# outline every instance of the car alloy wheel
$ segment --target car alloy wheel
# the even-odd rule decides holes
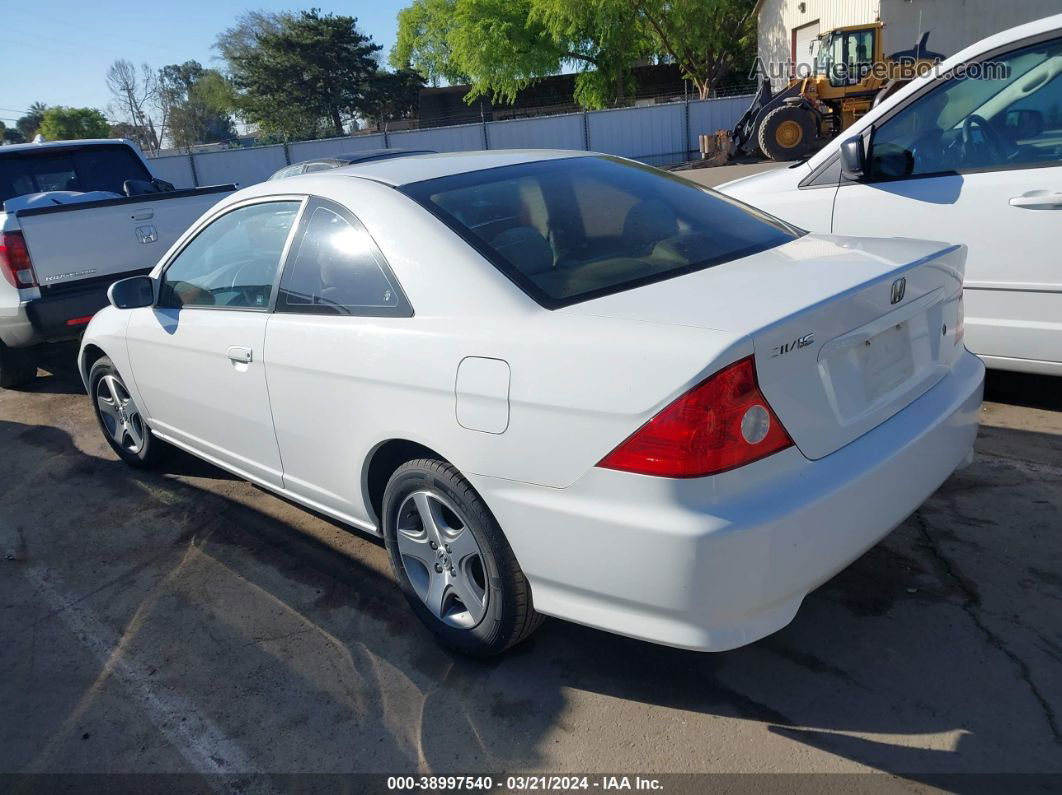
[[[397,546],[407,575],[416,594],[436,618],[453,627],[467,629],[476,626],[485,614],[489,597],[482,551],[466,520],[446,498],[433,491],[421,490],[410,494],[399,507],[396,531]]]
[[[96,400],[104,430],[118,447],[135,455],[140,453],[144,446],[146,433],[143,421],[138,409],[122,383],[114,375],[104,375],[96,384]]]

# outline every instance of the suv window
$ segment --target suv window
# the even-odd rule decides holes
[[[71,149],[44,149],[39,152],[17,152],[7,155],[0,152],[0,202],[22,195],[48,191],[64,190],[84,192],[91,191],[106,191],[123,194],[123,182],[129,179],[148,180],[152,178],[139,158],[128,146],[107,144]]]
[[[277,312],[374,316],[411,316],[412,312],[385,260],[365,228],[358,220],[340,209],[316,204],[307,214],[294,256],[285,268],[276,308]]]
[[[1062,113],[1059,102],[1062,97],[1062,40],[1054,39],[990,59],[963,76],[948,78],[877,127],[872,135],[869,172],[872,178],[884,179],[973,170],[999,169],[1059,163],[1062,158]]]
[[[162,276],[159,305],[167,307],[205,307],[269,309],[273,285],[286,242],[300,205],[296,200],[252,204],[233,210],[216,219],[198,233],[169,264]]]
[[[735,260],[788,242],[803,233],[770,216],[688,181],[646,166],[607,156],[579,156],[487,169],[410,184],[401,189],[446,223],[536,301],[548,308],[555,308]]]

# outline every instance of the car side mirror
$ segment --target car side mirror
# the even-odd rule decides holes
[[[155,299],[155,281],[147,275],[141,275],[120,280],[113,283],[108,290],[107,296],[111,305],[119,309],[131,309],[151,306]]]
[[[849,180],[858,181],[864,178],[866,169],[866,163],[865,150],[862,137],[858,136],[846,140],[841,143],[839,150],[840,163],[842,175]]]

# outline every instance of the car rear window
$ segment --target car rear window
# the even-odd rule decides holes
[[[50,191],[107,191],[122,194],[124,180],[150,180],[151,176],[135,154],[125,145],[99,145],[97,146],[67,149],[57,148],[46,148],[38,152],[21,151],[6,155],[0,152],[0,203],[21,195]]]
[[[804,233],[774,218],[677,176],[619,158],[590,156],[548,160],[465,173],[406,185],[402,190],[446,223],[541,305],[556,308],[731,261],[787,242]]]

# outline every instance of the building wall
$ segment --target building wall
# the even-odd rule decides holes
[[[823,32],[832,28],[874,21],[878,17],[881,0],[802,0],[763,0],[758,11],[758,52],[764,62],[787,63],[792,56],[792,35],[794,29],[819,21],[819,30]],[[772,86],[776,89],[785,85],[786,78],[772,79]],[[805,11],[799,10],[803,3]]]
[[[1062,12],[1062,0],[880,0],[882,19],[885,23],[885,52],[889,54],[913,48],[924,33],[929,32],[926,49],[949,56],[987,36],[1030,21]]]
[[[760,58],[766,62],[785,62],[790,59],[794,29],[818,21],[820,32],[843,26],[870,23],[880,18],[885,24],[884,45],[886,55],[914,48],[923,34],[929,31],[926,50],[948,56],[985,37],[1022,23],[1062,12],[1062,0],[802,0],[763,0],[758,7],[758,45]],[[784,86],[786,79],[774,79],[771,85],[776,89]]]

